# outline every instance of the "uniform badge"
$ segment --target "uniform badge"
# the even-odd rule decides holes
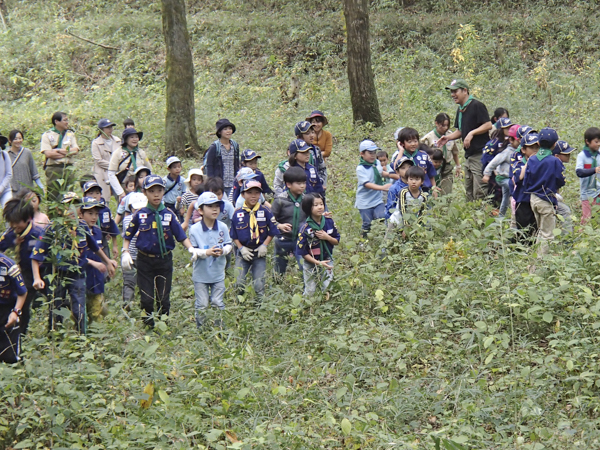
[[[110,220],[110,214],[109,212],[105,212],[104,214],[103,212],[103,223],[108,223]]]
[[[260,217],[264,217],[264,211],[259,210],[256,215],[260,218]]]
[[[238,218],[242,218],[244,217],[244,213],[243,212],[239,212],[238,214],[237,212],[237,216]]]
[[[164,219],[166,221],[170,222],[172,219],[172,214],[165,214]]]
[[[219,237],[222,238],[224,237],[224,232],[222,231],[219,232]]]
[[[147,219],[147,213],[140,213],[139,216],[140,219]]]
[[[8,270],[7,267],[0,267],[0,275],[2,276],[6,276],[8,274]],[[17,266],[12,266],[15,267],[19,267]]]

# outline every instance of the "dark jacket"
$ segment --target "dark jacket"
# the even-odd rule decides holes
[[[273,223],[276,225],[280,223],[283,224],[287,223],[292,224],[295,206],[289,196],[287,190],[284,193],[275,198],[272,204],[271,211],[273,215]],[[295,228],[299,231],[302,223],[306,221],[306,216],[300,205],[298,221]],[[281,237],[285,240],[296,240],[298,236],[293,236],[292,231],[285,233],[280,231]]]
[[[218,177],[223,178],[223,163],[220,148],[220,141],[216,140],[208,149],[205,156],[205,172],[208,177]],[[230,140],[234,150],[234,176],[237,175],[239,168],[240,155],[239,146],[234,140]]]

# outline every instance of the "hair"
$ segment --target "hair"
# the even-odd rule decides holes
[[[431,159],[435,161],[443,161],[444,158],[443,153],[440,149],[434,149],[432,152],[432,154],[430,156]]]
[[[495,124],[502,116],[506,114],[508,118],[510,116],[509,112],[506,108],[502,107],[497,107],[499,108],[496,108],[493,115],[491,119],[492,124]]]
[[[125,128],[130,125],[135,126],[133,119],[129,118],[125,119],[123,122],[124,129]]]
[[[51,121],[54,126],[57,121],[61,121],[63,120],[63,116],[67,116],[67,114],[59,111],[60,112],[55,112],[52,116]]]
[[[288,161],[290,168],[299,165],[297,164],[296,155],[299,152],[297,152],[289,155]]]
[[[447,120],[450,126],[451,120],[448,114],[446,113],[440,113],[436,115],[435,119],[435,123],[442,125],[443,125]]]
[[[305,182],[307,181],[306,173],[301,167],[293,166],[284,172],[283,177],[284,183]]]
[[[389,156],[387,152],[383,150],[381,150],[376,153],[376,158],[378,159],[383,157],[388,158],[389,158]]]
[[[305,195],[302,200],[301,206],[303,211],[307,217],[311,216],[313,206],[316,199],[321,199],[322,201],[322,196],[319,194],[315,193],[311,193]]]
[[[406,179],[411,178],[418,178],[422,180],[423,182],[425,179],[425,173],[422,168],[421,168],[417,166],[412,166],[406,171],[405,176]]]
[[[420,143],[417,149],[420,151],[424,151],[426,153],[430,156],[433,154],[433,149],[428,146],[428,145],[424,143]]]
[[[419,134],[417,130],[409,127],[404,127],[400,132],[398,136],[398,140],[399,142],[404,143],[407,141],[415,139],[418,140],[420,139]]]
[[[3,212],[3,217],[6,222],[11,223],[27,222],[33,220],[34,212],[31,202],[23,197],[14,197],[5,204]]]
[[[203,193],[207,191],[207,188],[205,183],[201,183],[196,189],[194,193],[199,196],[203,194]]]
[[[20,189],[17,193],[13,195],[13,199],[17,198],[20,199],[24,199],[31,194],[33,194],[37,196],[40,203],[41,204],[43,199],[42,195],[37,191],[34,191],[28,188],[25,188],[25,187]]]
[[[16,138],[17,134],[21,134],[22,137],[24,137],[23,132],[17,129],[14,129],[10,131],[8,135],[8,141],[11,142]]]
[[[595,139],[600,139],[600,129],[596,127],[590,127],[585,131],[584,135],[584,139],[586,143],[591,141]]]
[[[204,187],[205,191],[203,192],[207,191],[215,193],[219,191],[223,192],[224,194],[225,190],[225,186],[223,181],[222,178],[218,177],[210,177],[212,178],[208,178],[204,184]]]
[[[126,189],[128,184],[130,183],[134,183],[134,185],[135,185],[137,181],[135,175],[127,175],[122,184],[122,187]]]

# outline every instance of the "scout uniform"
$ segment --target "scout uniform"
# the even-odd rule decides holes
[[[99,209],[99,217],[97,225],[100,229],[102,233],[102,247],[109,258],[111,257],[110,252],[110,247],[108,244],[108,236],[116,236],[120,234],[118,227],[112,216],[110,208],[106,205],[106,201],[103,197],[96,207]],[[83,194],[86,195],[88,191],[95,187],[102,188],[96,180],[92,180],[85,183],[83,187]]]
[[[59,199],[60,191],[68,188],[71,183],[73,159],[70,155],[63,158],[56,159],[46,158],[44,166],[47,181],[46,182],[50,199],[55,201]],[[71,129],[61,133],[54,127],[43,134],[41,139],[40,150],[43,155],[47,150],[59,149],[73,149],[78,147],[75,135]],[[67,183],[61,186],[56,181],[64,178]]]
[[[455,155],[458,159],[459,150],[456,141],[451,140],[439,149],[442,151],[444,158],[442,165],[439,171],[439,183],[436,177],[436,185],[441,188],[442,194],[448,194],[452,193],[454,176],[453,178],[453,165]],[[434,129],[422,138],[421,142],[432,148],[437,148],[437,142],[442,136]],[[449,129],[446,136],[452,133]]]
[[[138,132],[133,128],[126,128],[122,134],[121,151],[115,150],[112,154],[109,162],[108,169],[109,181],[115,195],[121,195],[124,191],[118,178],[119,174],[125,175],[133,175],[138,167],[142,166],[146,167],[151,171],[152,167],[147,156],[146,152],[138,147],[131,149],[127,146],[127,138],[137,133],[140,142],[142,140],[143,132]]]
[[[431,179],[434,179],[437,173],[429,156],[426,152],[421,150],[417,150],[411,155],[406,149],[402,155],[413,161],[414,165],[418,167],[422,168],[425,173],[425,178],[422,187],[423,191],[428,192],[432,186]]]
[[[179,204],[177,200],[178,197],[182,197],[186,189],[184,178],[180,176],[175,180],[172,179],[170,174],[163,178],[165,185],[165,193],[163,200],[165,206],[175,212],[179,220],[182,221],[182,218],[179,212]],[[179,158],[172,156],[167,159],[166,163],[168,168],[175,163],[181,163]]]
[[[15,363],[19,361],[21,328],[18,322],[10,329],[3,327],[8,321],[11,313],[15,311],[20,318],[21,316],[21,310],[16,310],[17,297],[27,294],[26,287],[20,272],[19,266],[12,260],[0,253],[0,324],[3,324],[0,328],[0,361],[7,363]]]

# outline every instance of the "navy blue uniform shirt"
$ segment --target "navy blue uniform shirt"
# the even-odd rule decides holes
[[[148,254],[159,256],[161,254],[158,236],[158,230],[154,212],[146,206],[134,214],[132,219],[125,233],[124,238],[129,241],[139,232],[136,243],[137,250]],[[175,240],[180,242],[186,240],[187,236],[178,221],[175,214],[169,209],[165,208],[160,212],[161,220],[167,252],[173,250],[175,246]]]
[[[309,255],[313,256],[318,261],[330,260],[333,253],[333,245],[327,241],[323,241],[329,252],[321,255],[320,245],[321,240],[315,236],[314,231],[306,222],[300,228],[296,249],[296,254],[300,256]],[[332,218],[325,218],[325,225],[323,229],[328,235],[340,241],[340,235]]]
[[[85,265],[86,279],[86,287],[87,293],[96,294],[104,293],[105,287],[105,273],[100,272],[100,271],[88,263]],[[98,246],[104,250],[102,240],[102,232],[100,228],[94,225],[91,229],[91,233]],[[102,262],[99,256],[88,247],[86,250],[84,255],[86,259],[92,260],[98,262]]]
[[[12,228],[8,229],[0,238],[0,252],[4,253],[11,248],[18,248],[16,255],[17,262],[20,266],[23,273],[32,274],[31,261],[31,254],[36,244],[41,238],[44,232],[43,228],[35,225],[32,220],[20,237],[24,240],[19,245],[17,242],[17,236],[15,232]]]
[[[561,187],[565,185],[564,165],[560,160],[552,155],[546,156],[541,162],[535,155],[528,159],[525,175],[523,182],[524,186],[524,192],[538,197],[555,205],[558,203],[555,195]]]
[[[118,227],[112,216],[112,212],[104,202],[102,199],[103,206],[99,210],[99,214],[98,225],[104,235],[116,236],[120,234]]]
[[[16,304],[17,296],[26,294],[27,290],[19,267],[15,262],[0,252],[0,306],[9,307],[13,308]]]
[[[530,195],[524,192],[523,185],[524,185],[523,180],[519,180],[521,172],[525,164],[524,155],[519,151],[512,154],[511,161],[509,188],[512,196],[516,203],[530,202]]]
[[[268,236],[274,236],[280,234],[272,221],[272,212],[266,207],[261,205],[256,212],[257,221],[259,233],[259,242],[251,238],[250,221],[250,213],[245,211],[241,208],[235,210],[232,222],[230,233],[232,240],[239,240],[242,245],[253,250],[259,247],[265,241]]]

